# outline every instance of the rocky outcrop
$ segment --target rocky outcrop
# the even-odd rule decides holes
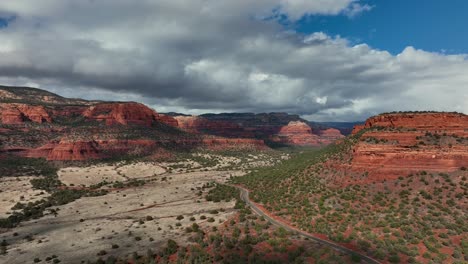
[[[468,116],[455,113],[405,113],[403,114],[387,114],[369,118],[364,126],[355,128],[355,134],[365,128],[369,128],[362,135],[359,142],[352,149],[352,159],[349,169],[354,172],[361,173],[368,175],[361,180],[366,181],[379,181],[387,179],[395,179],[401,176],[406,176],[411,173],[423,171],[432,172],[449,172],[457,170],[463,167],[468,167]]]
[[[317,131],[315,135],[313,130],[309,124],[295,115],[290,115],[283,113],[260,114],[240,113],[238,114],[235,113],[231,114],[210,114],[199,116],[175,116],[181,129],[193,133],[207,134],[225,137],[235,138],[248,138],[261,139],[272,142],[290,145],[307,146],[318,146],[331,143],[335,140],[343,137],[338,130],[325,130]]]
[[[158,114],[156,118],[156,120],[167,125],[174,127],[179,127],[178,122],[174,117],[168,115]]]
[[[351,134],[354,135],[358,133],[360,131],[365,128],[365,125],[355,125],[353,129]]]
[[[282,126],[278,133],[280,135],[297,135],[312,134],[312,129],[310,126],[303,122],[299,121],[290,121],[287,126]]]
[[[74,142],[63,140],[55,145],[50,151],[47,156],[47,160],[62,161],[82,161],[84,160],[101,158],[103,156],[99,154],[97,143],[92,141],[86,142]],[[50,146],[50,143],[48,146],[41,148],[43,149]]]
[[[270,137],[272,141],[279,143],[291,145],[304,146],[317,146],[321,145],[321,141],[318,135],[312,134],[312,128],[304,122],[298,121],[291,121],[288,125],[281,127],[278,133]]]
[[[410,113],[398,113],[384,114],[372,117],[367,120],[363,126],[356,126],[353,132],[354,134],[365,128],[379,127],[388,128],[399,128],[414,129],[422,131],[433,131],[442,130],[456,132],[463,132],[468,126],[468,116],[460,113],[455,113],[417,112],[413,113],[409,112]]]
[[[48,123],[52,122],[52,119],[47,111],[44,106],[36,105],[32,105],[13,103],[1,103],[0,106],[1,116],[1,120],[3,124],[23,124],[24,122],[28,122],[43,123],[47,122]]]
[[[76,141],[64,139],[57,142],[52,142],[37,148],[32,149],[24,148],[8,149],[9,153],[14,152],[22,156],[37,158],[45,158],[51,161],[83,161],[93,159],[100,159],[114,156],[131,155],[150,155],[154,154],[156,150],[161,151],[161,146],[167,146],[168,143],[191,148],[200,148],[214,150],[227,150],[240,149],[263,150],[267,148],[262,140],[235,138],[222,138],[211,137],[200,139],[182,139],[179,141],[174,141],[136,140],[104,140]]]
[[[255,114],[251,113],[209,114],[198,116],[176,116],[172,114],[163,115],[142,104],[133,102],[107,102],[65,98],[47,91],[34,88],[0,86],[0,153],[30,157],[41,157],[50,160],[64,161],[65,160],[78,161],[103,158],[118,155],[154,155],[154,151],[164,149],[171,151],[201,148],[216,149],[266,149],[265,141],[294,145],[302,145],[315,146],[329,143],[340,136],[333,131],[313,130],[310,124],[298,116],[285,113],[269,113]]]
[[[319,131],[319,134],[321,142],[326,145],[330,144],[336,141],[337,140],[344,138],[345,136],[341,134],[341,133],[338,129],[330,128],[328,129],[327,129]]]
[[[208,120],[205,119],[200,117],[194,116],[175,116],[179,128],[187,132],[194,133],[201,133],[202,130],[206,130],[207,126]]]
[[[183,130],[192,133],[213,135],[232,138],[232,137],[241,138],[254,138],[254,133],[249,131],[237,124],[233,122],[218,120],[210,120],[206,118],[197,116],[176,116],[175,118],[178,123],[178,127]]]
[[[104,121],[108,125],[114,125],[118,124],[125,125],[135,125],[150,126],[158,119],[158,115],[155,111],[144,105],[139,103],[127,102],[129,103],[102,103],[95,105],[91,106],[83,112],[83,116],[89,120]]]

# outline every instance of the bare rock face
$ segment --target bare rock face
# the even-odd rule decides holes
[[[38,148],[25,150],[24,156],[38,158],[42,157],[52,161],[82,161],[92,159],[99,159],[117,155],[135,154],[135,155],[148,153],[156,147],[157,143],[153,140],[120,140],[116,139],[104,140],[94,140],[84,141],[63,139],[58,142],[51,142]]]
[[[200,133],[203,128],[206,127],[207,120],[204,119],[196,116],[176,116],[175,118],[178,124],[178,127],[183,130],[188,132],[195,133]]]
[[[413,113],[395,113],[378,115],[367,119],[364,125],[355,127],[354,134],[365,128],[379,127],[392,128],[396,128],[401,127],[401,128],[422,130],[433,131],[439,129],[454,132],[464,131],[467,127],[468,123],[468,118],[466,115],[459,113],[455,113],[419,112]]]
[[[88,142],[74,142],[62,140],[51,149],[47,156],[47,160],[62,161],[81,161],[91,159],[96,159],[101,157],[97,148],[97,143],[92,141]]]
[[[144,105],[139,103],[127,102],[129,103],[103,103],[91,106],[87,110],[83,112],[84,117],[85,117],[89,120],[104,121],[108,125],[114,125],[118,124],[125,125],[134,125],[151,126],[153,122],[157,120],[159,116],[155,111]]]
[[[46,110],[44,106],[40,106],[15,103],[1,103],[0,105],[1,115],[1,119],[3,124],[23,124],[24,122],[47,123],[53,122],[49,114]]]
[[[220,136],[225,137],[248,138],[253,138],[254,134],[237,124],[233,122],[226,121],[220,120],[210,120],[203,117],[195,116],[176,116],[175,119],[177,120],[179,128],[183,130],[191,133],[202,134],[206,134]]]
[[[303,121],[297,116],[280,113],[274,113],[270,114],[220,114],[218,115],[212,114],[200,116],[176,116],[180,128],[188,132],[194,133],[207,134],[232,138],[242,138],[261,139],[282,144],[302,146],[319,146],[332,143],[334,140],[344,137],[338,130],[318,131],[316,135],[310,125]],[[295,119],[292,121],[288,120]]]
[[[320,139],[318,135],[312,134],[312,128],[304,122],[298,121],[291,121],[288,125],[281,127],[278,133],[270,138],[276,142],[285,144],[301,146],[319,146],[321,143]]]
[[[266,148],[265,141],[297,145],[315,146],[329,143],[340,136],[333,131],[313,131],[309,123],[298,116],[285,113],[264,113],[260,114],[248,113],[208,114],[200,116],[173,116],[160,114],[143,104],[132,102],[107,102],[68,98],[37,88],[0,86],[0,154],[42,158],[60,161],[70,160],[77,161],[110,157],[114,155],[154,155],[156,150],[166,149],[168,151],[202,148],[215,149],[259,149]]]
[[[362,180],[371,181],[393,179],[415,172],[425,171],[430,172],[451,172],[468,166],[468,115],[453,113],[403,113],[401,114],[387,114],[369,118],[364,126],[357,127],[354,133],[363,132],[359,142],[352,148],[352,158],[350,169],[356,172],[367,172],[368,176]],[[362,128],[375,128],[367,131]]]
[[[280,135],[297,135],[312,134],[312,128],[308,125],[306,123],[299,121],[291,121],[287,126],[283,126],[278,133]]]
[[[173,117],[167,115],[159,114],[158,115],[156,118],[156,120],[167,125],[174,127],[179,127],[178,121]]]
[[[319,131],[319,135],[322,143],[326,145],[330,144],[336,141],[345,137],[345,136],[341,134],[341,133],[338,129],[330,128],[328,129],[327,129]]]

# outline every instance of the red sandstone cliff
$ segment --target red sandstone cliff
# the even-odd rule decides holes
[[[337,129],[329,129],[317,132],[315,135],[310,125],[302,121],[292,121],[288,122],[284,125],[280,124],[284,122],[280,118],[284,116],[277,117],[277,120],[270,120],[247,118],[230,120],[229,118],[223,119],[222,117],[217,120],[215,115],[210,115],[211,119],[206,118],[202,116],[176,116],[179,127],[185,131],[192,133],[207,134],[226,137],[249,138],[259,138],[270,141],[283,144],[301,146],[319,146],[329,144],[338,139],[344,137]]]
[[[364,125],[355,128],[354,134],[365,128],[371,129],[363,133],[358,143],[353,147],[351,155],[352,160],[350,165],[336,165],[348,167],[350,172],[361,173],[368,172],[368,176],[364,177],[362,181],[371,181],[389,179],[395,179],[401,176],[405,176],[411,173],[420,171],[447,172],[455,171],[463,167],[468,167],[468,115],[453,113],[402,113],[400,114],[387,114],[369,118]]]
[[[176,149],[180,147],[185,148],[205,148],[218,149],[241,148],[266,148],[265,140],[294,145],[303,145],[314,146],[331,143],[335,139],[341,137],[334,131],[313,131],[309,124],[298,116],[284,113],[274,113],[252,114],[248,113],[193,116],[173,116],[160,114],[143,104],[132,102],[107,102],[65,98],[46,91],[34,88],[0,86],[0,152],[30,157],[42,157],[52,160],[82,160],[100,158],[117,155],[149,153],[156,148]],[[171,127],[160,126],[164,124]]]
[[[175,118],[178,123],[178,127],[183,130],[192,133],[203,134],[207,134],[221,136],[226,137],[249,138],[254,138],[254,133],[249,131],[237,124],[233,122],[213,120],[209,120],[203,117],[195,116],[176,116]]]
[[[103,121],[108,125],[113,125],[117,124],[126,125],[136,125],[151,126],[156,120],[157,116],[156,112],[147,107],[142,104],[136,103],[103,103],[101,104],[93,105],[83,112],[83,116],[90,120]]]
[[[341,134],[341,133],[338,129],[330,128],[328,129],[327,129],[319,131],[319,135],[321,139],[321,142],[326,145],[330,144],[336,141],[337,140],[344,138],[345,136]]]
[[[365,124],[362,126],[356,126],[352,133],[354,134],[365,128],[377,127],[396,128],[400,127],[410,129],[416,129],[422,131],[429,131],[442,130],[454,132],[464,132],[468,127],[468,116],[460,113],[434,113],[430,112],[428,113],[400,113],[384,114],[372,117],[366,120]]]
[[[282,127],[277,134],[272,137],[272,140],[278,142],[285,144],[295,145],[302,146],[318,146],[322,143],[318,135],[312,134],[312,128],[304,122],[298,121],[292,121],[287,125]]]
[[[13,103],[1,103],[0,106],[1,116],[1,120],[3,124],[21,124],[28,121],[38,123],[42,123],[46,122],[48,123],[53,122],[49,114],[46,110],[44,106],[29,105],[25,104]]]

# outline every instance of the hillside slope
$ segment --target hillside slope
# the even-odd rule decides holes
[[[262,140],[248,139],[227,138],[189,133],[179,130],[177,120],[169,116],[158,113],[154,110],[142,104],[134,102],[114,102],[88,101],[80,99],[70,99],[39,89],[23,87],[8,87],[0,86],[0,156],[11,155],[65,161],[81,161],[85,160],[117,157],[149,155],[157,154],[162,151],[183,150],[202,147],[207,149],[214,148],[266,148]]]
[[[444,263],[463,262],[468,252],[468,229],[466,225],[468,213],[468,155],[467,115],[455,113],[398,113],[377,116],[369,119],[363,127],[357,127],[354,134],[339,143],[315,152],[305,152],[273,169],[257,171],[234,180],[251,190],[251,198],[280,218],[301,229],[327,238],[386,262],[397,263],[415,262],[428,263]]]
[[[198,116],[190,116],[173,114],[174,118],[178,121],[179,127],[188,132],[208,134],[226,137],[253,138],[264,140],[271,146],[291,145],[298,146],[320,146],[327,145],[336,140],[345,137],[336,129],[320,127],[320,129],[311,125],[308,121],[301,118],[297,115],[292,115],[285,113],[263,113],[259,114],[247,113],[225,113],[221,114],[206,114]]]

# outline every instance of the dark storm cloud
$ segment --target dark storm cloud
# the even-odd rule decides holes
[[[276,10],[292,19],[299,19],[303,14],[352,15],[372,9],[353,0],[312,1],[278,0],[236,1],[193,0],[141,1],[134,3],[121,0],[70,1],[54,0],[34,1],[18,0],[0,4],[0,14],[8,14],[17,18],[0,32],[0,81],[4,83],[32,84],[70,96],[81,96],[141,100],[159,110],[184,111],[195,113],[214,111],[284,111],[321,119],[356,119],[382,111],[420,109],[467,111],[468,97],[464,89],[467,83],[468,62],[463,54],[450,56],[425,52],[409,47],[397,56],[362,45],[352,46],[344,39],[320,33],[305,36],[284,30],[274,19],[263,20]]]

